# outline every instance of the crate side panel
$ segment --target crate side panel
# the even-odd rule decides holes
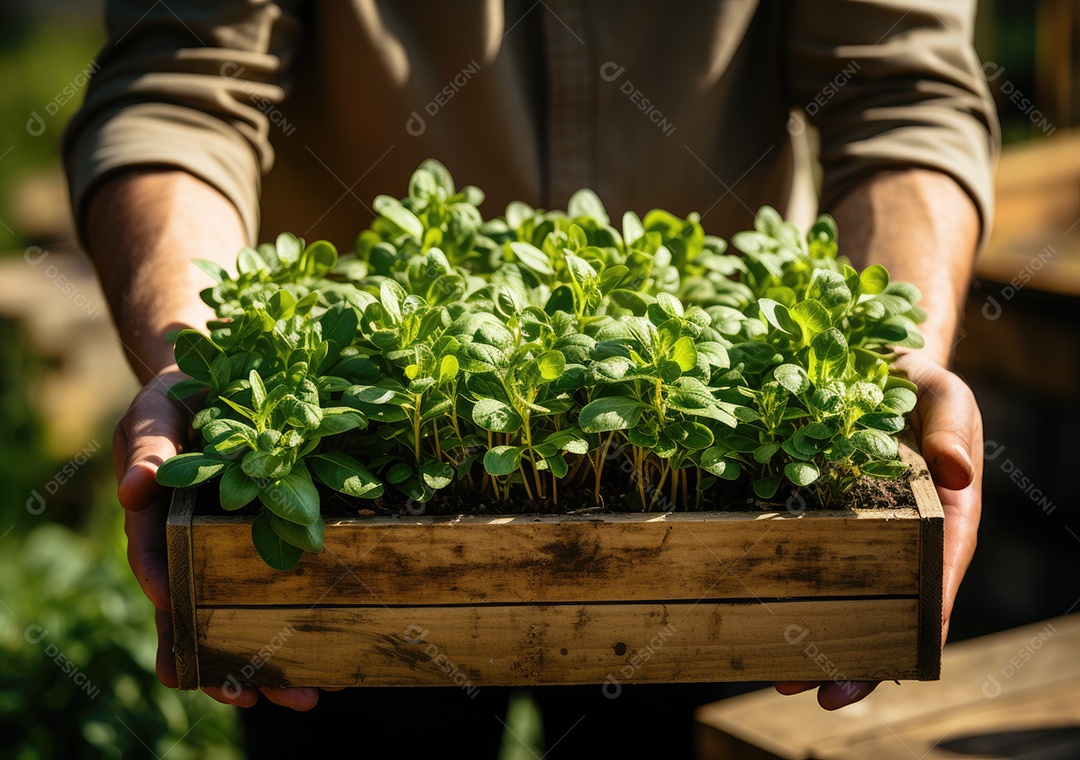
[[[193,489],[176,489],[173,494],[166,522],[166,543],[174,639],[173,649],[176,661],[179,689],[192,690],[199,688],[199,680],[195,609],[194,569],[192,559],[192,524],[195,495]]]
[[[357,520],[327,526],[324,553],[305,556],[295,570],[283,574],[265,565],[252,550],[248,524],[239,521],[198,523],[193,537],[196,595],[199,605],[324,604],[446,604],[696,600],[702,598],[891,596],[918,595],[920,574],[919,519],[914,509],[868,516],[816,516],[703,520],[520,522],[505,523],[367,523]]]
[[[200,666],[204,684],[231,683],[231,679],[271,686],[323,686],[458,685],[467,691],[489,685],[600,684],[615,694],[621,684],[759,680],[908,679],[917,677],[917,599],[804,601],[756,603],[527,605],[394,608],[220,608],[199,610]]]
[[[912,447],[901,447],[901,457],[910,465],[913,475],[910,483],[920,521],[920,592],[920,680],[936,680],[940,678],[941,665],[943,608],[944,512],[936,489],[921,455]]]

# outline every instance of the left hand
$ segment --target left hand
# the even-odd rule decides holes
[[[934,483],[944,511],[943,625],[942,642],[946,639],[952,610],[960,584],[974,554],[981,511],[983,460],[983,431],[981,414],[973,394],[964,381],[922,352],[910,352],[897,359],[893,367],[904,372],[919,388],[918,403],[909,420]],[[778,682],[774,687],[782,694],[794,694],[818,687],[818,703],[827,710],[834,710],[859,701],[871,693],[879,682]]]

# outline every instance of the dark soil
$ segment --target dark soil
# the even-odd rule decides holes
[[[388,487],[382,497],[368,500],[357,499],[318,485],[324,517],[448,515],[596,514],[641,512],[627,506],[622,494],[610,488],[601,490],[601,503],[597,506],[592,489],[560,488],[558,502],[529,500],[523,493],[517,493],[504,501],[493,498],[491,494],[453,493],[439,496],[427,503],[417,503],[392,487]],[[772,500],[761,500],[754,495],[748,482],[740,481],[718,485],[702,505],[702,511],[762,512],[767,511],[786,511],[793,514],[824,509],[895,509],[914,505],[910,485],[912,479],[929,476],[925,468],[915,472],[910,469],[897,479],[861,478],[844,497],[841,504],[835,501],[823,502],[824,497],[815,487],[782,489]],[[217,482],[201,487],[196,511],[201,514],[221,514],[216,507]],[[247,507],[228,514],[254,516],[259,512],[257,500]],[[699,511],[680,506],[676,511]]]

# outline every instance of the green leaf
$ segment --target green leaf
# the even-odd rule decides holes
[[[562,375],[565,368],[566,361],[564,356],[560,351],[552,350],[544,353],[536,359],[537,364],[542,380],[549,382],[556,380]]]
[[[776,381],[794,395],[800,396],[808,390],[810,386],[810,380],[805,370],[800,366],[792,364],[784,364],[779,366],[774,370],[773,375]]]
[[[311,469],[320,482],[337,491],[359,498],[377,498],[384,493],[384,485],[365,466],[350,456],[339,451],[331,451],[309,457],[305,460],[309,463]]]
[[[567,451],[574,454],[586,454],[590,448],[590,442],[582,433],[579,428],[573,427],[569,427],[551,433],[544,439],[543,443],[553,445],[560,450]]]
[[[358,319],[355,309],[342,302],[336,304],[326,311],[319,319],[323,340],[332,341],[340,348],[350,346],[356,334],[358,323]]]
[[[832,321],[828,310],[818,301],[811,299],[798,302],[788,310],[790,315],[795,322],[799,324],[803,331],[804,341],[810,341],[818,334],[832,327]]]
[[[699,462],[701,467],[708,472],[726,480],[734,480],[740,476],[740,467],[737,461],[726,457],[731,451],[725,446],[714,446],[702,452]]]
[[[219,499],[222,508],[229,511],[245,507],[258,496],[259,486],[257,482],[246,475],[239,466],[231,465],[224,472],[219,482]]]
[[[447,487],[454,479],[454,469],[449,463],[436,461],[430,461],[423,464],[420,469],[421,475],[425,483],[431,488],[437,490]]]
[[[531,206],[520,201],[511,201],[508,205],[505,212],[505,218],[509,227],[515,230],[519,230],[524,223],[535,215],[535,211]]]
[[[444,355],[439,363],[439,383],[442,384],[453,380],[459,372],[460,366],[456,356],[452,355]]]
[[[684,315],[684,308],[682,302],[672,294],[664,292],[656,293],[656,303],[668,317],[680,317]]]
[[[582,217],[589,217],[595,220],[601,226],[608,225],[610,220],[602,203],[594,191],[587,188],[582,188],[575,192],[568,201],[567,210],[568,216],[574,219]]]
[[[843,275],[837,272],[819,268],[814,270],[811,281],[806,293],[806,298],[819,301],[831,314],[840,314],[848,307],[852,299],[852,295]]]
[[[237,258],[237,269],[240,274],[251,274],[266,271],[266,263],[256,250],[246,246],[240,249]]]
[[[677,363],[683,372],[688,372],[694,369],[697,365],[697,351],[694,344],[693,339],[688,336],[684,336],[676,340],[671,349],[669,356],[671,360]]]
[[[644,228],[640,219],[634,211],[627,211],[623,213],[622,222],[622,231],[624,242],[628,248],[643,237],[645,233]]]
[[[264,382],[256,370],[252,369],[248,376],[252,397],[252,403],[253,409],[257,412],[261,411],[266,402],[267,392]]]
[[[850,436],[850,442],[857,449],[865,453],[874,459],[895,459],[897,455],[897,444],[895,440],[878,430],[867,429],[857,431]]]
[[[433,177],[438,187],[442,189],[447,197],[451,196],[455,194],[455,188],[452,177],[445,165],[435,159],[425,159],[419,167],[418,172],[424,172]]]
[[[495,399],[485,398],[476,403],[473,408],[472,417],[473,421],[483,429],[495,432],[510,433],[517,431],[522,425],[523,420],[511,406]]]
[[[275,247],[278,258],[282,264],[289,266],[299,261],[302,251],[302,243],[297,237],[287,232],[283,232],[276,237]]]
[[[904,417],[899,414],[875,412],[877,413],[865,414],[858,418],[858,424],[865,427],[882,431],[889,434],[895,434],[901,432],[905,426],[905,422]]]
[[[554,275],[555,272],[546,253],[526,241],[513,241],[507,244],[519,262],[527,268],[540,274],[549,275]]]
[[[167,393],[168,397],[173,399],[182,400],[207,389],[208,387],[207,383],[202,381],[191,379],[186,379],[178,382],[171,386]]]
[[[201,452],[192,452],[171,457],[159,466],[156,475],[157,484],[168,487],[184,487],[196,485],[220,474],[230,463],[220,457],[210,456]]]
[[[400,323],[402,319],[402,315],[401,304],[409,296],[402,286],[392,279],[384,279],[380,284],[380,304],[385,314],[389,317],[391,322],[396,325]]]
[[[288,290],[277,290],[267,301],[266,306],[266,310],[271,317],[276,320],[287,320],[292,316],[296,305],[296,298]]]
[[[318,492],[304,463],[297,462],[286,477],[270,481],[259,492],[259,499],[271,512],[287,520],[304,525],[313,525],[320,517],[320,504]]]
[[[648,406],[642,402],[624,397],[609,396],[597,399],[586,405],[581,411],[579,417],[579,425],[584,432],[589,433],[609,432],[615,430],[621,430],[633,427],[638,423],[642,412]]]
[[[519,446],[501,445],[493,448],[486,453],[483,460],[484,469],[492,476],[503,476],[511,473],[518,469],[524,448]]]
[[[794,320],[786,307],[777,301],[767,298],[763,298],[758,301],[759,308],[768,323],[776,329],[798,339],[802,336],[801,328],[798,322]]]
[[[753,490],[758,497],[764,500],[771,499],[776,493],[782,480],[782,476],[778,474],[757,479],[753,483]]]
[[[549,457],[543,460],[543,462],[551,472],[554,477],[559,478],[565,477],[569,469],[567,462],[563,456],[557,455],[558,456]]]
[[[397,488],[412,500],[420,503],[424,503],[432,499],[436,493],[434,489],[430,488],[423,480],[417,477],[410,477],[401,484],[397,484]]]
[[[788,480],[798,486],[803,487],[808,486],[817,480],[820,474],[819,469],[813,464],[809,462],[792,462],[785,466],[784,473]]]
[[[286,412],[288,424],[314,431],[320,426],[323,420],[323,414],[321,408],[317,405],[288,396],[282,406]]]
[[[878,460],[868,462],[860,466],[860,471],[864,474],[876,477],[889,478],[900,477],[907,469],[908,465],[902,461],[890,460]]]
[[[209,260],[198,258],[194,258],[190,260],[217,283],[221,283],[231,279],[227,271],[217,263]]]
[[[392,484],[397,485],[406,481],[414,475],[414,470],[412,466],[406,463],[399,462],[390,467],[386,474],[387,481]]]
[[[273,530],[284,542],[308,552],[317,553],[321,552],[324,547],[325,528],[323,519],[320,517],[314,524],[306,526],[294,523],[273,515],[271,519],[271,525]]]
[[[396,232],[404,232],[419,241],[424,237],[424,225],[415,214],[403,206],[397,199],[384,195],[380,195],[375,198],[373,205],[374,211],[379,214],[383,222],[387,224]]]
[[[337,263],[338,255],[335,247],[327,241],[321,240],[312,243],[305,249],[303,257],[307,266],[307,273],[312,276],[320,276],[332,270]]]
[[[281,454],[271,452],[267,450],[249,451],[242,460],[242,471],[251,478],[271,480],[285,476],[291,468],[291,463]]]
[[[292,569],[300,560],[303,554],[303,550],[281,538],[273,528],[273,515],[264,509],[252,523],[252,541],[258,553],[267,564],[277,570],[284,571]]]
[[[762,445],[753,452],[754,459],[759,463],[764,463],[770,460],[772,457],[781,447],[779,443],[768,443]]]
[[[593,267],[585,260],[571,253],[566,253],[565,256],[567,267],[572,277],[581,285],[598,277],[597,273]]]
[[[820,385],[830,378],[842,376],[847,364],[848,346],[843,334],[837,328],[831,328],[814,337],[811,343],[811,359],[810,368],[816,385]]]
[[[184,329],[178,334],[175,342],[174,351],[177,364],[181,371],[209,385],[213,380],[212,366],[214,360],[223,355],[222,350],[207,336],[196,330]]]
[[[899,386],[886,389],[884,393],[880,407],[882,411],[900,415],[905,415],[912,411],[915,407],[917,402],[917,395],[913,390],[906,387]]]
[[[885,267],[879,264],[875,264],[866,268],[859,276],[860,290],[860,294],[865,295],[875,295],[884,292],[890,283],[889,273]]]
[[[313,437],[322,437],[336,435],[355,429],[367,427],[367,419],[363,414],[349,407],[334,407],[321,410],[323,414],[320,424],[309,434]]]
[[[705,449],[713,445],[714,439],[712,432],[708,427],[699,423],[690,421],[685,421],[667,427],[663,432],[670,440],[686,449],[693,450]]]

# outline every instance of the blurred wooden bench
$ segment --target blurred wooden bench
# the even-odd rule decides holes
[[[1080,613],[946,646],[942,661],[942,681],[934,682],[883,683],[868,699],[835,712],[823,711],[817,704],[815,691],[785,698],[770,689],[702,706],[696,713],[700,760],[912,760],[951,760],[981,758],[1026,758],[1042,760],[1075,760],[1080,757],[1080,617]]]
[[[1065,295],[1080,296],[1080,130],[1060,130],[1050,137],[1007,147],[1004,151],[997,170],[995,186],[996,206],[994,225],[987,247],[976,264],[976,277],[1007,284],[1016,281],[1017,285]]]

